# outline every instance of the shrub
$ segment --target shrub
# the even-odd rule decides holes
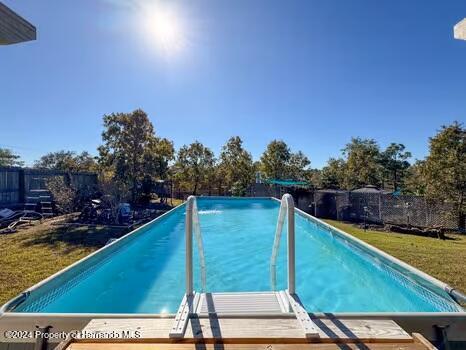
[[[77,191],[76,189],[66,183],[63,177],[56,176],[47,180],[47,188],[51,193],[57,211],[61,213],[69,213],[73,211],[75,207],[75,202]]]

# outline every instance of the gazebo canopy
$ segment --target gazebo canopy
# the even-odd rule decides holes
[[[277,179],[268,179],[264,181],[269,184],[273,184],[282,186],[287,187],[309,187],[309,183],[305,181],[284,180]]]

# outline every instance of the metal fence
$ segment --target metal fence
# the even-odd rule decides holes
[[[248,196],[255,197],[274,197],[280,199],[285,193],[289,193],[292,195],[295,202],[295,207],[296,207],[306,212],[311,212],[312,204],[314,200],[314,193],[302,188],[298,187],[288,187],[282,186],[275,184],[255,183],[249,190]]]
[[[51,170],[26,168],[8,167],[0,167],[0,207],[12,207],[20,205],[25,202],[26,198],[32,195],[33,191],[47,190],[47,182],[50,178],[57,177],[63,177],[66,183],[70,184],[75,188],[79,190],[87,188],[97,185],[97,175],[94,173],[73,173]]]
[[[343,191],[315,191],[314,196],[317,216],[335,219],[360,222],[365,221],[369,223],[384,224],[409,225],[421,227],[440,227],[452,229],[458,229],[458,217],[453,204],[441,201],[428,200],[424,197],[409,195],[396,195],[381,193],[367,193]]]
[[[253,184],[249,195],[258,197],[263,196],[272,196],[278,198],[287,192],[292,194],[299,208],[317,217],[333,219],[343,221],[363,222],[379,224],[410,225],[425,228],[444,228],[457,230],[459,226],[458,216],[453,204],[441,201],[428,200],[424,197],[409,195],[394,195],[381,192],[366,192],[335,190],[330,189],[324,190],[306,190],[295,188],[264,184]]]

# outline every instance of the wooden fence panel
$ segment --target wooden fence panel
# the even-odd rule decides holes
[[[15,203],[19,202],[20,196],[20,169],[14,168],[0,168],[0,205],[11,203]]]
[[[78,190],[96,187],[98,183],[97,174],[91,173],[69,173],[60,171],[41,169],[22,168],[10,167],[0,167],[0,207],[10,207],[17,206],[23,203],[27,197],[34,197],[34,191],[47,190],[47,184],[48,180],[54,177],[62,177],[66,183],[69,183]]]

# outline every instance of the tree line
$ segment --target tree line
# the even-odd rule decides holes
[[[98,149],[98,157],[86,152],[78,153],[63,150],[46,154],[34,163],[34,167],[72,172],[89,171],[98,173],[102,183],[121,197],[136,201],[145,194],[155,180],[171,180],[179,191],[195,194],[202,192],[239,196],[246,195],[257,174],[266,179],[307,181],[312,188],[326,188],[350,190],[368,185],[373,185],[392,192],[420,195],[455,203],[460,213],[465,214],[466,177],[466,130],[462,124],[457,122],[441,127],[437,134],[429,139],[429,153],[424,159],[412,161],[412,155],[402,143],[392,143],[383,150],[376,140],[355,137],[343,148],[339,157],[330,158],[322,169],[313,169],[309,158],[301,151],[293,152],[283,140],[274,140],[270,142],[258,161],[254,161],[252,155],[245,149],[240,136],[233,136],[223,146],[217,158],[212,150],[198,141],[182,146],[176,151],[172,141],[158,136],[146,113],[139,109],[129,113],[113,113],[103,117],[102,145]],[[23,161],[9,149],[0,149],[0,166],[23,166]]]

